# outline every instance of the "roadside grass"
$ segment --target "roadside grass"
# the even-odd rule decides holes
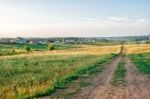
[[[140,54],[133,54],[129,55],[133,62],[136,66],[137,68],[141,73],[150,74],[150,53],[142,53]]]
[[[101,64],[115,57],[117,55],[113,54],[107,54],[109,55],[105,55],[101,57],[100,57],[96,60],[95,61],[95,62],[91,64],[87,64],[87,65],[82,67],[76,71],[71,73],[72,74],[66,75],[68,76],[63,77],[55,82],[55,84],[54,89],[51,90],[47,93],[42,93],[41,95],[41,93],[36,96],[38,97],[48,95],[49,95],[55,91],[57,90],[55,89],[63,89],[67,87],[67,84],[74,80],[76,80],[78,78],[87,77],[92,74],[99,72],[96,70],[97,66],[96,64],[98,63],[102,63]],[[81,80],[80,85],[80,87],[85,87],[91,84],[87,82],[82,82]],[[99,65],[99,66],[101,69],[103,68]],[[85,85],[82,84],[87,84]]]
[[[115,86],[124,85],[125,85],[125,76],[126,74],[125,63],[126,62],[123,61],[119,62],[119,63],[114,73],[113,77],[111,81],[111,84]]]
[[[105,55],[71,55],[67,56],[63,55],[48,55],[44,56],[21,57],[17,57],[5,59],[1,59],[0,64],[0,89],[1,87],[0,93],[0,97],[4,99],[19,98],[17,99],[24,98],[32,98],[51,94],[52,93],[57,89],[65,88],[67,83],[71,82],[71,81],[76,79],[81,76],[85,75],[89,75],[93,72],[97,72],[96,71],[95,67],[99,66],[96,64],[101,64],[114,57],[116,56],[113,54],[107,54]]]
[[[104,59],[103,59],[99,61],[92,65],[94,66],[90,68],[85,71],[87,72],[81,73],[81,75],[77,77],[77,79],[72,81],[68,84],[67,84],[66,88],[59,92],[59,91],[55,93],[53,94],[55,94],[53,98],[58,98],[69,99],[69,97],[71,98],[76,93],[83,88],[92,86],[94,85],[93,82],[93,78],[94,78],[102,72],[105,67],[104,67],[105,65],[104,64],[109,61],[113,58],[117,56],[117,55],[114,54],[113,57],[106,59],[108,60]],[[60,95],[62,97],[60,97],[56,95]]]

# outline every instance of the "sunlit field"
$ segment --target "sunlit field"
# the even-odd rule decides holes
[[[43,52],[34,52],[27,54],[16,55],[10,56],[1,56],[0,59],[0,89],[1,87],[0,93],[0,97],[4,99],[17,98],[29,98],[33,97],[40,96],[51,93],[57,89],[62,88],[66,85],[65,84],[71,81],[81,75],[88,72],[88,70],[89,70],[94,67],[97,62],[101,63],[102,64],[111,59],[120,51],[120,46],[107,46],[101,47],[85,46],[85,47],[67,50],[41,51]]]
[[[150,10],[150,0],[0,0],[0,99],[150,99]]]
[[[27,54],[23,54],[10,56],[4,56],[0,57],[0,60],[2,57],[2,59],[6,58],[5,59],[17,57],[22,57],[26,56],[28,57],[37,56],[41,55],[39,56],[52,55],[70,55],[68,56],[73,55],[100,55],[108,53],[119,53],[120,51],[120,45],[112,46],[104,46],[100,47],[90,46],[86,46],[84,45],[80,48],[75,48],[68,50],[61,50],[45,51],[34,51]]]
[[[137,53],[141,53],[150,52],[150,44],[127,44],[129,45],[125,45],[125,52],[128,54]]]

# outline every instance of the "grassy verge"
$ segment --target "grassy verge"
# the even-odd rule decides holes
[[[57,95],[55,95],[56,98],[60,98],[69,99],[69,97],[71,97],[75,95],[75,93],[76,93],[82,89],[83,88],[95,85],[95,82],[92,80],[95,79],[97,75],[103,71],[106,61],[110,61],[114,56],[112,58],[108,58],[108,60],[104,59],[105,60],[100,60],[94,64],[93,65],[92,67],[87,69],[86,72],[81,73],[77,78],[78,78],[78,79],[71,82],[72,83],[67,84],[67,88],[62,91],[60,91],[62,92],[57,94],[61,94],[61,97],[57,97]]]
[[[85,77],[85,76],[87,77],[88,75],[95,74],[102,71],[103,67],[100,65],[111,59],[115,57],[116,55],[114,54],[110,54],[112,55],[106,55],[102,57],[98,58],[98,60],[96,60],[93,64],[89,64],[78,69],[70,74],[63,77],[59,79],[55,82],[54,81],[54,85],[53,87],[48,89],[49,90],[43,93],[38,94],[32,97],[39,97],[52,94],[52,93],[58,89],[62,89],[66,88],[67,84],[74,80],[75,80],[80,77]],[[90,85],[90,83],[84,82],[80,82],[80,87],[84,87]]]
[[[132,60],[136,66],[137,68],[141,73],[150,74],[150,53],[143,53],[141,54],[133,54],[129,55]]]
[[[116,86],[120,85],[124,85],[125,83],[124,84],[125,80],[126,70],[124,66],[125,64],[122,60],[118,65],[114,73],[113,78],[111,82],[112,85]]]

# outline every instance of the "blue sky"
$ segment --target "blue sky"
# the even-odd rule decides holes
[[[96,37],[109,36],[116,36],[139,35],[147,35],[150,31],[150,14],[149,12],[150,8],[149,3],[150,5],[150,0],[0,0],[0,37],[14,37],[18,36],[35,37],[63,37],[74,36],[79,37],[88,36],[86,37],[92,36]]]

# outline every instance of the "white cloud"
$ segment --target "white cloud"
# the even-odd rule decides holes
[[[19,32],[21,36],[42,36],[44,32],[45,34],[45,36],[76,36],[84,36],[82,35],[91,36],[96,36],[94,35],[100,36],[111,35],[109,36],[118,35],[127,35],[139,33],[145,33],[150,31],[149,27],[150,25],[150,19],[142,18],[141,17],[137,18],[131,17],[133,18],[125,17],[84,17],[51,17],[47,19],[36,17],[37,18],[31,17],[33,18],[27,17],[28,18],[14,17],[16,16],[11,17],[7,16],[9,17],[0,16],[0,22],[1,20],[0,27],[1,27],[0,34],[3,36],[2,34],[6,33],[10,35],[16,36],[20,35],[18,34]],[[22,19],[26,19],[27,20],[22,20]],[[79,34],[74,34],[77,33]]]
[[[113,21],[123,21],[128,20],[126,18],[122,17],[116,17],[112,16],[107,19],[109,19]]]
[[[137,19],[136,22],[146,22],[146,19]]]

